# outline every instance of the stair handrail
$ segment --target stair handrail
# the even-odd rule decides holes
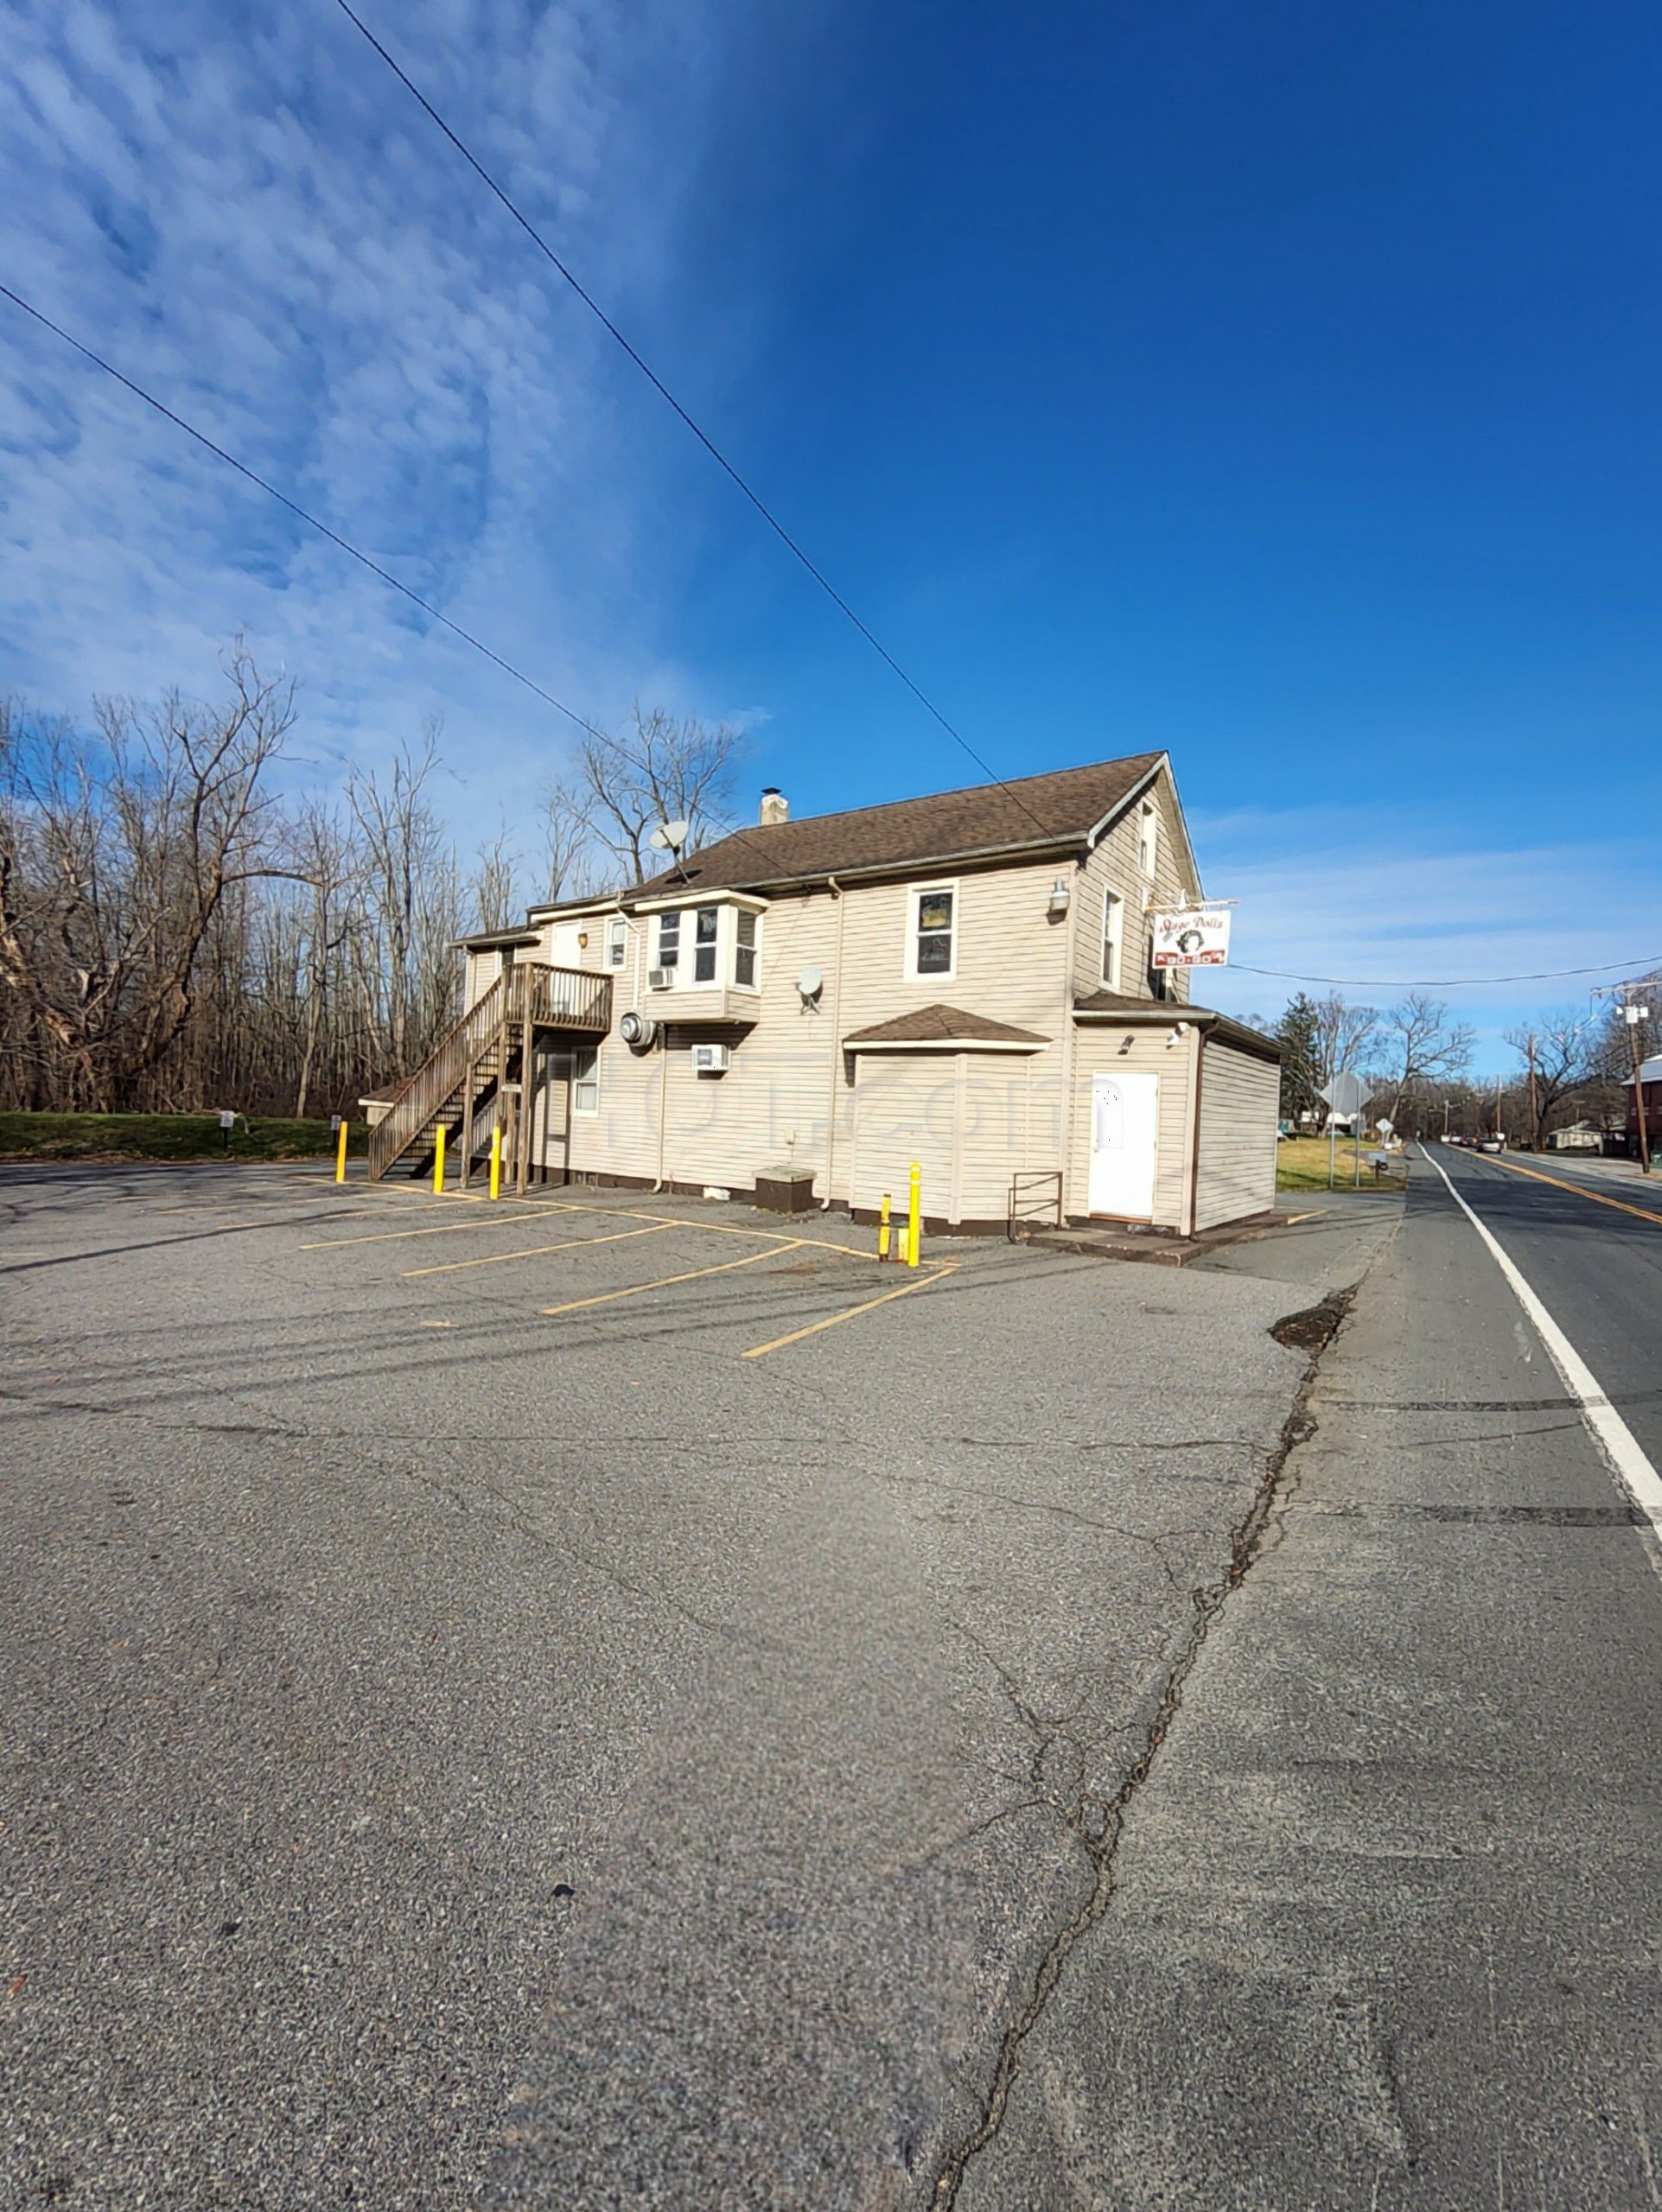
[[[532,962],[515,962],[467,1010],[427,1058],[393,1094],[386,1114],[370,1133],[370,1174],[377,1180],[417,1140],[465,1079],[468,1071],[500,1024],[524,1021],[604,1033],[609,1025],[610,976]]]
[[[465,1077],[466,1071],[505,1016],[505,977],[500,977],[466,1011],[426,1059],[395,1092],[385,1116],[370,1131],[370,1170],[372,1179],[378,1179],[409,1147]]]

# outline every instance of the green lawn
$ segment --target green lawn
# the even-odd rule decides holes
[[[216,1115],[0,1113],[0,1158],[67,1160],[80,1158],[186,1160],[228,1157],[243,1160],[283,1160],[331,1155],[336,1142],[328,1121],[264,1117],[237,1121],[227,1149]],[[367,1129],[360,1122],[349,1128],[348,1153],[360,1155],[367,1149]]]
[[[1328,1182],[1329,1149],[1328,1138],[1304,1137],[1283,1141],[1277,1147],[1277,1188],[1285,1191],[1326,1190]],[[1407,1176],[1403,1154],[1391,1155],[1390,1163],[1377,1185],[1369,1157],[1381,1147],[1366,1141],[1362,1145],[1361,1187],[1401,1190]],[[1334,1171],[1336,1184],[1351,1188],[1355,1173],[1356,1147],[1350,1140],[1341,1139],[1337,1143]]]

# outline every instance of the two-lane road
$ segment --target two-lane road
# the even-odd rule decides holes
[[[1662,1182],[1614,1177],[1545,1159],[1515,1161],[1440,1146],[1423,1148],[1430,1164],[1447,1175],[1454,1188],[1502,1248],[1585,1363],[1652,1465],[1662,1470]]]

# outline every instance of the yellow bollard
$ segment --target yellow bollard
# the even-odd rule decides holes
[[[914,1268],[919,1265],[920,1255],[920,1166],[914,1161],[910,1169],[907,1264]]]
[[[887,1262],[890,1255],[890,1215],[891,1201],[889,1193],[884,1192],[882,1198],[879,1220],[877,1257],[880,1262]]]
[[[443,1195],[444,1180],[446,1132],[443,1125],[440,1124],[436,1130],[433,1182],[433,1189],[436,1195]]]
[[[346,1179],[346,1168],[348,1134],[348,1124],[343,1116],[339,1128],[334,1180],[338,1184],[342,1184]]]
[[[493,1127],[491,1142],[489,1173],[489,1198],[495,1201],[500,1196],[501,1158],[501,1131],[500,1124]]]

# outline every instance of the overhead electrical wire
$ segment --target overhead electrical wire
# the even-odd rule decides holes
[[[508,659],[436,607],[347,538],[291,498],[8,285],[0,281],[0,295],[230,467],[505,672],[600,744],[616,750],[619,741],[572,709]],[[766,847],[742,830],[733,829],[723,835],[756,852],[767,862],[772,881],[808,884],[810,877],[780,865]],[[672,855],[678,868],[681,855]]]
[[[335,0],[338,6],[445,137],[810,576],[930,715],[990,780],[1047,836],[1055,834],[989,764],[880,639],[737,467],[666,385],[570,267],[347,0]]]
[[[1301,974],[1232,962],[1229,965],[1238,971],[1282,980],[1322,983],[1340,988],[1407,989],[1471,988],[1526,982],[1557,980],[1605,974],[1621,968],[1632,971],[1659,965],[1658,962],[1617,961],[1555,971],[1527,971],[1518,974],[1482,977],[1402,979],[1348,978]]]

